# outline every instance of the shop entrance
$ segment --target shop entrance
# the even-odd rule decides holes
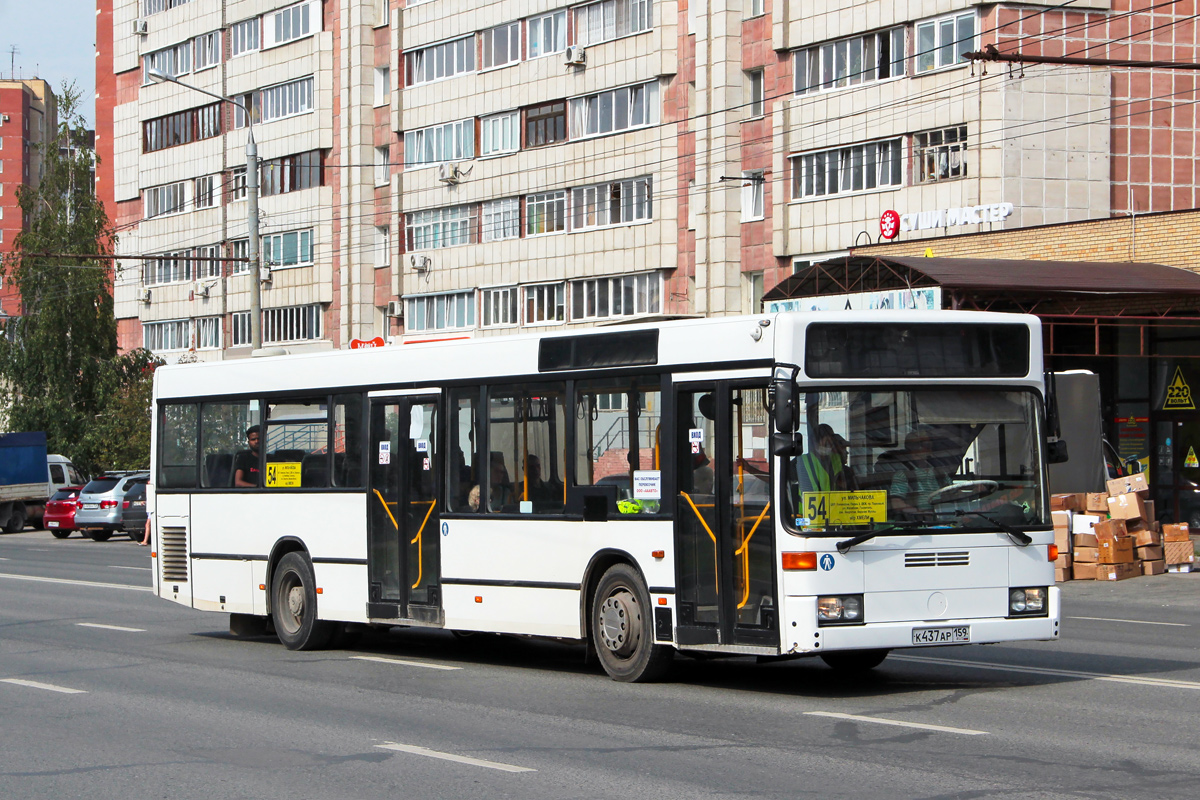
[[[1160,518],[1188,523],[1189,527],[1200,528],[1200,411],[1160,413],[1156,418],[1155,431],[1154,458],[1152,462],[1152,477],[1155,482],[1156,515]]]

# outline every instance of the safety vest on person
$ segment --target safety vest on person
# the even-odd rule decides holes
[[[830,469],[827,470],[820,457],[813,453],[806,453],[798,458],[798,478],[806,479],[809,487],[808,491],[821,492],[833,491],[843,469],[840,458],[835,454],[830,456]]]

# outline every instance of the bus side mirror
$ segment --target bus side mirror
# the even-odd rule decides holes
[[[795,393],[795,382],[786,380],[774,380],[771,387],[772,401],[774,413],[775,429],[782,433],[790,433],[795,430],[796,425],[795,404],[796,400]]]
[[[1046,443],[1047,463],[1052,464],[1066,463],[1069,459],[1068,452],[1067,441],[1061,440],[1049,441]]]
[[[791,457],[800,455],[803,451],[803,434],[799,433],[777,432],[772,434],[771,439],[771,450],[773,455],[781,457]]]

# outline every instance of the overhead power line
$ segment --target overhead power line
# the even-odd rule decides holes
[[[1200,71],[1200,63],[1156,60],[1141,60],[1062,56],[1049,56],[1029,54],[1018,52],[1000,52],[994,44],[987,44],[982,51],[963,53],[964,57],[974,61],[1013,63],[1032,63],[1066,65],[1122,67],[1167,69]]]

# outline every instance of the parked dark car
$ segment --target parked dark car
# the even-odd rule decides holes
[[[132,473],[108,473],[95,478],[84,487],[78,498],[79,506],[75,516],[76,527],[97,542],[108,540],[114,532],[122,530],[122,502],[125,496],[135,485],[148,483],[149,474],[144,472]]]
[[[43,517],[44,526],[57,538],[68,538],[75,527],[75,516],[78,505],[78,496],[83,486],[69,486],[58,490],[46,504]]]
[[[146,495],[147,483],[138,483],[127,492],[122,501],[122,526],[132,541],[140,542],[144,535],[144,529],[147,518]]]

